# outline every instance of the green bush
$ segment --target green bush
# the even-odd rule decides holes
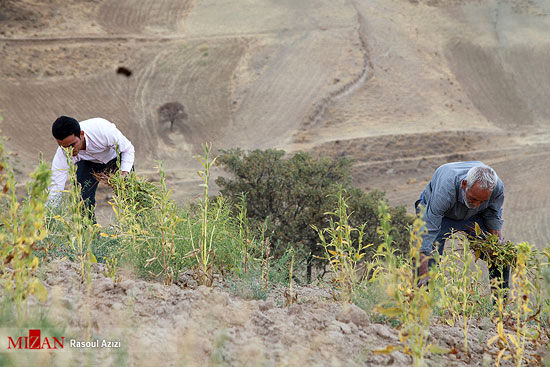
[[[216,162],[232,175],[232,178],[218,177],[216,183],[220,186],[222,195],[226,197],[236,199],[244,192],[247,196],[247,216],[252,228],[268,221],[266,236],[270,237],[272,244],[281,243],[280,250],[272,254],[276,257],[280,257],[289,245],[295,246],[300,259],[307,267],[307,282],[311,282],[312,266],[324,267],[327,261],[323,259],[323,248],[318,245],[318,237],[312,226],[322,229],[328,226],[330,216],[326,214],[334,208],[334,196],[338,191],[340,186],[347,191],[350,216],[349,221],[352,226],[357,227],[366,222],[365,233],[362,245],[379,242],[376,230],[379,222],[378,215],[378,203],[384,200],[384,193],[376,191],[367,193],[351,186],[351,160],[344,158],[335,159],[318,157],[302,152],[286,157],[283,150],[255,150],[247,153],[238,149],[223,152]],[[402,251],[408,248],[408,233],[407,228],[411,221],[407,216],[403,207],[390,209],[394,224],[393,237],[395,246]]]

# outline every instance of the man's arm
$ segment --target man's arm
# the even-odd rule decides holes
[[[504,200],[504,192],[502,184],[499,184],[495,189],[494,197],[491,198],[489,204],[487,208],[480,213],[484,220],[484,223],[489,230],[490,233],[498,236],[501,241],[502,241],[501,229],[503,224],[502,213],[502,208]]]
[[[58,148],[52,162],[51,170],[52,172],[50,185],[48,189],[49,192],[47,201],[47,205],[55,207],[57,205],[61,195],[61,191],[64,190],[69,168],[67,162],[66,157],[62,148]]]
[[[122,133],[114,124],[110,123],[109,128],[104,133],[107,140],[106,144],[116,150],[118,146],[118,151],[120,154],[120,169],[123,176],[127,175],[131,170],[134,164],[134,155],[135,149],[130,140],[125,137]]]
[[[497,235],[500,241],[502,242],[503,240],[501,232],[501,230],[488,229],[489,233],[494,234],[492,235]]]
[[[421,248],[421,252],[427,255],[432,253],[434,249],[434,242],[441,229],[441,225],[445,212],[450,209],[453,204],[453,199],[455,195],[453,186],[445,182],[440,182],[432,185],[434,188],[426,205],[423,217],[425,224],[426,233],[423,236],[423,240]]]
[[[429,258],[434,250],[434,242],[441,229],[441,225],[445,212],[451,208],[456,194],[456,185],[454,182],[454,177],[441,178],[435,179],[435,175],[431,182],[432,191],[425,208],[423,219],[427,233],[423,235],[423,241],[421,246],[420,263],[418,269],[419,275],[421,278],[428,273],[428,264]],[[425,277],[421,280],[421,284],[427,282],[427,278]]]

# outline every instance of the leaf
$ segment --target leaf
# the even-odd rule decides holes
[[[48,293],[46,289],[37,278],[34,281],[29,288],[31,294],[34,294],[41,302],[45,302],[47,298]]]
[[[480,258],[481,254],[480,250],[476,250],[475,253],[475,261],[476,261]]]
[[[505,352],[506,352],[506,349],[501,350],[498,354],[495,362],[495,366],[498,367],[499,365],[500,360]]]
[[[403,350],[403,346],[388,345],[383,349],[373,350],[371,351],[375,354],[389,354],[397,350]]]
[[[519,344],[517,339],[514,335],[510,334],[507,334],[507,335],[510,340],[514,345],[517,348],[519,348]]]
[[[503,330],[503,323],[501,322],[500,321],[497,325],[497,331],[499,336],[501,340],[507,344],[509,344],[508,343]]]
[[[431,345],[427,348],[430,353],[437,354],[448,354],[452,352],[452,350],[447,348],[441,347],[437,345]]]
[[[480,237],[479,236],[481,235],[482,231],[478,223],[476,221],[475,223],[475,228],[474,228],[476,236]]]
[[[394,317],[398,317],[402,315],[402,310],[398,307],[391,307],[387,308],[379,307],[375,307],[374,311],[387,316]]]
[[[97,263],[97,260],[94,254],[90,252],[90,259],[92,263]]]
[[[487,345],[489,347],[497,340],[499,339],[499,335],[496,335],[494,336],[488,340]]]

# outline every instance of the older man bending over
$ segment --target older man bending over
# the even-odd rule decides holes
[[[439,255],[443,253],[445,239],[449,237],[451,231],[464,231],[469,234],[474,234],[475,222],[485,232],[497,235],[502,242],[501,230],[503,222],[502,217],[502,207],[504,199],[504,185],[492,168],[478,161],[448,163],[439,167],[415,204],[415,208],[418,214],[422,205],[425,209],[424,216],[427,232],[423,238],[419,271],[420,276],[427,274],[429,265],[433,265],[433,259],[430,258],[437,244]],[[489,270],[489,279],[497,278],[502,281],[503,288],[508,288],[509,266],[501,270],[492,266]]]

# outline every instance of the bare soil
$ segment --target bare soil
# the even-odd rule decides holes
[[[212,288],[197,285],[192,272],[182,274],[176,284],[167,287],[156,282],[137,280],[127,271],[117,283],[104,276],[105,265],[93,264],[90,297],[88,301],[86,284],[80,281],[79,265],[66,260],[55,260],[47,265],[42,274],[49,292],[47,307],[51,320],[63,322],[67,326],[65,333],[67,348],[58,353],[43,352],[41,358],[43,364],[59,365],[63,363],[88,360],[92,365],[115,366],[122,355],[129,365],[197,366],[218,365],[243,366],[301,366],[305,365],[326,366],[409,366],[412,362],[411,356],[398,351],[386,355],[372,352],[400,344],[397,330],[388,325],[372,321],[364,311],[356,306],[335,301],[329,289],[317,286],[294,288],[298,303],[289,305],[283,293],[289,289],[273,288],[264,300],[246,298],[246,292],[236,293],[232,285],[218,278]],[[490,361],[498,351],[486,346],[488,340],[497,332],[489,319],[473,320],[469,334],[470,355],[463,353],[463,329],[440,322],[430,328],[429,342],[453,351],[449,354],[427,356],[428,366],[481,366]],[[83,350],[70,347],[70,339],[85,340],[89,316],[92,321],[92,340],[120,341],[125,350],[98,348],[87,354]],[[544,350],[534,351],[528,349],[529,354],[543,356]]]

